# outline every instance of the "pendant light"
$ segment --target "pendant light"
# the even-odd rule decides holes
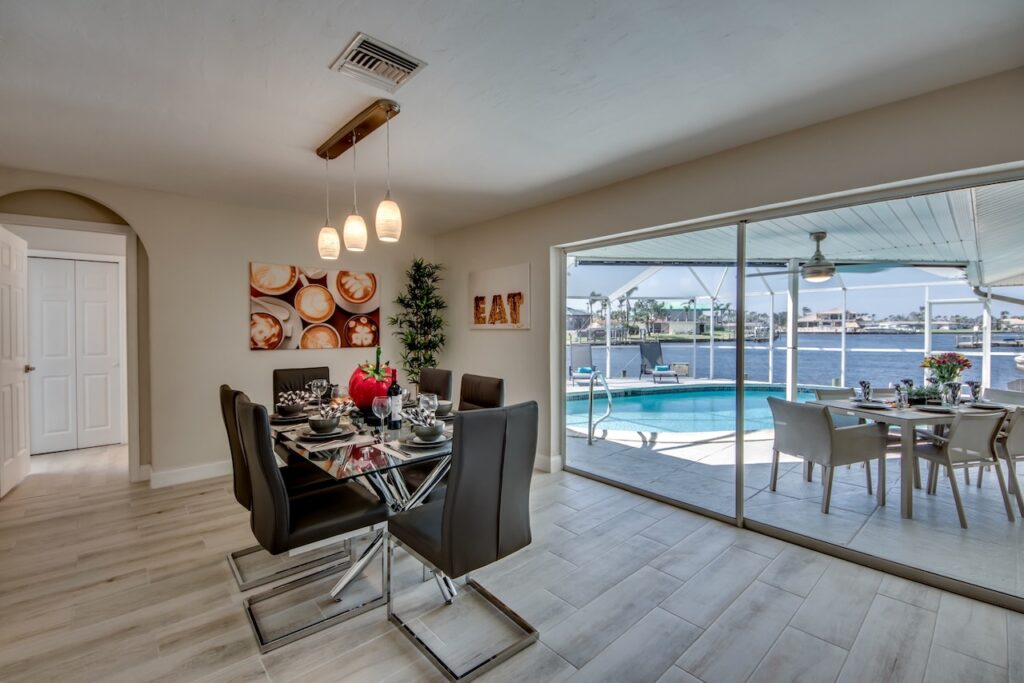
[[[329,186],[329,157],[325,155],[325,195],[326,201],[325,224],[319,233],[317,246],[320,258],[327,260],[334,260],[338,259],[340,252],[340,241],[338,232],[330,223]]]
[[[397,203],[391,199],[390,172],[390,110],[386,115],[386,149],[387,171],[387,188],[385,197],[380,203],[377,209],[375,221],[375,228],[378,239],[383,242],[396,242],[400,239],[402,227],[402,219],[400,209]]]
[[[352,132],[353,185],[353,207],[352,212],[346,219],[343,230],[343,237],[346,250],[354,252],[361,252],[365,250],[367,243],[367,229],[364,219],[358,214],[356,188],[357,179],[356,154],[356,131]]]

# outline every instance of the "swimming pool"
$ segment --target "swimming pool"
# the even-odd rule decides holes
[[[687,388],[678,390],[614,396],[612,415],[598,426],[602,430],[654,432],[702,432],[735,431],[735,389],[727,387]],[[745,390],[745,426],[747,430],[772,428],[772,420],[767,400],[769,396],[785,398],[785,390],[765,387]],[[587,400],[572,399],[567,401],[566,414],[567,426],[585,432],[587,427]],[[595,419],[605,412],[605,404],[603,397],[599,400],[595,397]],[[797,398],[801,401],[810,400],[814,395],[809,391],[802,391]]]

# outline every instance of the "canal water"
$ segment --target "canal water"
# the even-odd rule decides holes
[[[847,335],[847,385],[854,386],[861,380],[867,380],[878,386],[886,386],[905,377],[921,382],[924,373],[920,366],[924,345],[923,334],[872,335]],[[839,349],[840,337],[835,334],[801,334],[799,338],[798,379],[799,384],[830,385],[840,377],[840,351],[814,349]],[[711,379],[711,350],[707,341],[698,344],[666,342],[662,344],[665,363],[682,362],[690,363],[692,376],[701,379]],[[1012,354],[1024,354],[1024,349],[993,348],[993,352],[1008,352],[1006,356],[992,355],[992,386],[1003,389],[1009,381],[1024,378],[1024,373],[1016,369]],[[620,377],[624,369],[629,376],[637,377],[640,367],[639,346],[634,345],[611,346],[611,377]],[[747,343],[746,352],[746,374],[750,381],[769,381],[767,342]],[[715,342],[713,379],[735,379],[735,345],[731,342]],[[775,341],[773,381],[782,383],[785,379],[785,335]],[[956,351],[956,334],[932,334],[934,351]],[[981,380],[981,358],[979,349],[976,356],[974,351],[965,351],[975,366],[964,373],[964,380]],[[592,351],[595,368],[604,370],[606,350],[604,346],[594,345]]]

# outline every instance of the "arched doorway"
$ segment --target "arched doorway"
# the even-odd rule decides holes
[[[33,234],[37,247],[36,254],[74,255],[87,234],[94,236],[97,243],[116,235],[123,238],[122,274],[124,297],[124,397],[126,412],[129,478],[133,481],[148,481],[151,460],[149,372],[148,259],[145,248],[132,226],[118,213],[101,202],[77,193],[54,189],[41,188],[22,190],[0,196],[0,224],[16,233]],[[29,244],[30,256],[34,248]]]

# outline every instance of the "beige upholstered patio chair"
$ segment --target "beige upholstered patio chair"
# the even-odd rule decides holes
[[[799,457],[810,463],[821,465],[824,469],[823,478],[824,489],[821,509],[824,514],[829,512],[834,471],[835,467],[879,459],[879,485],[884,487],[884,457],[886,449],[886,426],[878,423],[861,424],[844,427],[835,427],[828,407],[787,401],[769,396],[768,402],[772,412],[774,424],[774,437],[771,472],[770,490],[775,492],[777,485],[780,453]],[[868,478],[868,495],[872,494],[869,473]]]
[[[1016,462],[1024,460],[1024,409],[1017,409],[1004,424],[1003,429],[997,439],[997,452],[1001,451],[1000,455],[1006,460],[1008,472],[1008,491],[1016,497],[1020,513],[1024,518],[1024,499],[1016,472]]]
[[[978,414],[959,413],[944,437],[930,432],[918,431],[919,436],[925,437],[925,442],[915,444],[914,453],[917,458],[929,461],[927,493],[935,495],[937,489],[938,467],[945,468],[949,480],[961,527],[968,528],[967,522],[954,470],[959,467],[968,467],[981,464],[994,466],[1008,519],[1012,522],[1014,517],[1001,467],[998,462],[997,439],[1007,413],[1001,410]]]
[[[1015,391],[1004,389],[985,388],[983,391],[983,398],[995,402],[1018,406],[1024,406],[1024,391]]]

